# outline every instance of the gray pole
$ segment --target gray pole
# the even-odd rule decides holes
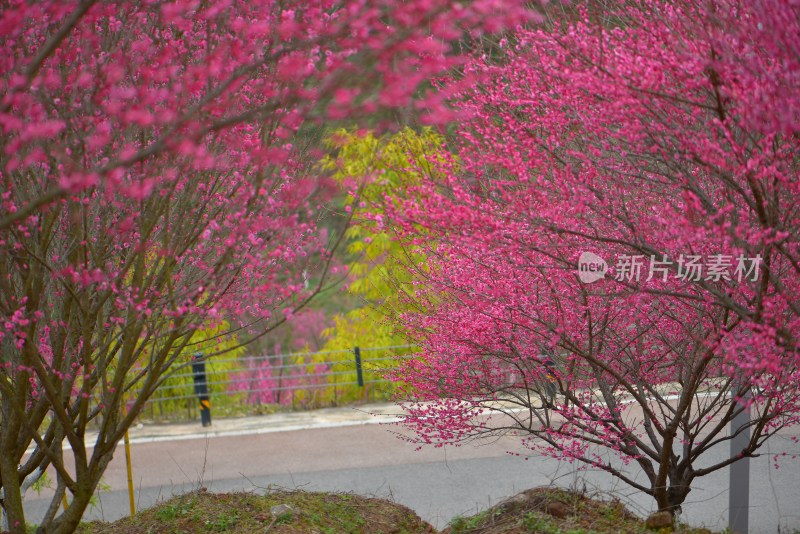
[[[731,464],[729,471],[730,475],[729,484],[729,530],[731,534],[747,534],[749,526],[749,497],[750,457],[745,457]],[[731,439],[730,446],[731,457],[738,457],[750,442],[750,408],[748,407],[735,416],[731,422],[730,429],[732,436],[738,429],[743,429],[740,433]],[[735,381],[733,394],[741,390],[741,382]],[[743,395],[743,401],[749,400],[749,387]]]

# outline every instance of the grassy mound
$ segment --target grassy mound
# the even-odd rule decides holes
[[[134,518],[127,518],[111,523],[94,522],[81,525],[79,532],[86,534],[205,533],[203,532],[307,534],[436,534],[436,530],[406,507],[383,499],[369,498],[343,493],[321,493],[298,491],[271,491],[264,496],[251,493],[217,494],[202,490],[174,497],[140,513]],[[584,494],[553,488],[535,488],[521,493],[473,516],[455,518],[440,534],[602,534],[619,533],[654,534],[654,530],[647,530],[644,521],[630,512],[617,500],[608,501],[591,498]],[[711,534],[707,529],[681,528],[677,532],[685,534]],[[672,530],[665,528],[655,532],[664,534]]]
[[[127,518],[111,523],[95,522],[84,524],[79,531],[86,534],[191,533],[215,532],[242,533],[264,532],[286,534],[314,533],[321,534],[403,534],[434,533],[435,529],[423,521],[411,510],[403,506],[386,500],[341,493],[320,493],[297,491],[273,491],[264,496],[251,493],[215,494],[203,490],[178,496],[141,512],[133,518]]]
[[[441,534],[520,534],[524,533],[537,534],[556,534],[655,533],[645,527],[645,522],[632,513],[620,502],[616,500],[607,501],[591,498],[585,494],[554,488],[535,488],[523,492],[495,506],[470,517],[456,517]],[[711,534],[707,529],[680,528],[678,532],[689,534]],[[664,527],[660,532],[669,532],[672,530]]]

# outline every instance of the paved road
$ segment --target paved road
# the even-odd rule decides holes
[[[527,488],[550,483],[587,489],[615,490],[626,497],[634,510],[644,514],[652,507],[649,499],[632,493],[605,474],[594,472],[575,473],[571,465],[540,457],[523,460],[506,452],[520,449],[510,437],[492,443],[421,451],[396,436],[396,426],[364,423],[386,421],[392,418],[373,418],[332,411],[325,416],[290,416],[242,420],[237,423],[215,422],[215,434],[198,435],[198,426],[146,428],[133,432],[133,464],[138,506],[144,508],[167,496],[201,486],[213,491],[245,490],[262,491],[270,485],[292,488],[348,491],[391,498],[414,509],[421,517],[442,528],[453,516],[473,513]],[[784,459],[779,470],[770,467],[770,458],[752,460],[751,485],[751,532],[791,532],[800,527],[800,460]],[[700,479],[683,511],[688,522],[720,530],[727,525],[727,470]],[[109,490],[100,493],[97,506],[88,512],[89,517],[112,520],[128,513],[124,456],[121,447],[103,479]],[[771,453],[798,453],[799,446],[780,434],[770,444]],[[42,515],[47,500],[30,493],[26,505],[30,521]],[[712,452],[719,459],[728,453],[724,447]]]

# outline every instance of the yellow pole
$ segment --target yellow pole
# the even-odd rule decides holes
[[[132,466],[129,435],[127,429],[124,436],[124,443],[126,462],[128,489],[129,494],[130,514],[132,518],[135,514],[136,510],[132,470]]]
[[[132,468],[129,434],[127,427],[124,436],[124,446],[126,462],[127,478],[129,496],[130,516],[134,517],[136,512]],[[123,406],[123,420],[127,414],[127,402]]]
[[[62,494],[62,502],[63,510],[66,511],[68,507],[67,493],[68,489],[65,485],[63,496]],[[63,440],[62,438],[61,445],[61,458],[63,462]]]
[[[129,495],[130,517],[134,517],[136,512],[132,468],[131,452],[130,447],[129,433],[127,428],[124,435],[124,447],[126,463],[128,491]],[[127,411],[123,409],[123,415]]]

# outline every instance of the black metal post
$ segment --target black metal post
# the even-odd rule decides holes
[[[198,396],[200,408],[202,426],[205,427],[211,426],[211,417],[209,393],[205,365],[204,355],[201,353],[196,353],[193,358],[192,368],[194,383],[194,393]]]
[[[362,388],[364,385],[360,348],[356,346],[354,349],[358,385]]]

